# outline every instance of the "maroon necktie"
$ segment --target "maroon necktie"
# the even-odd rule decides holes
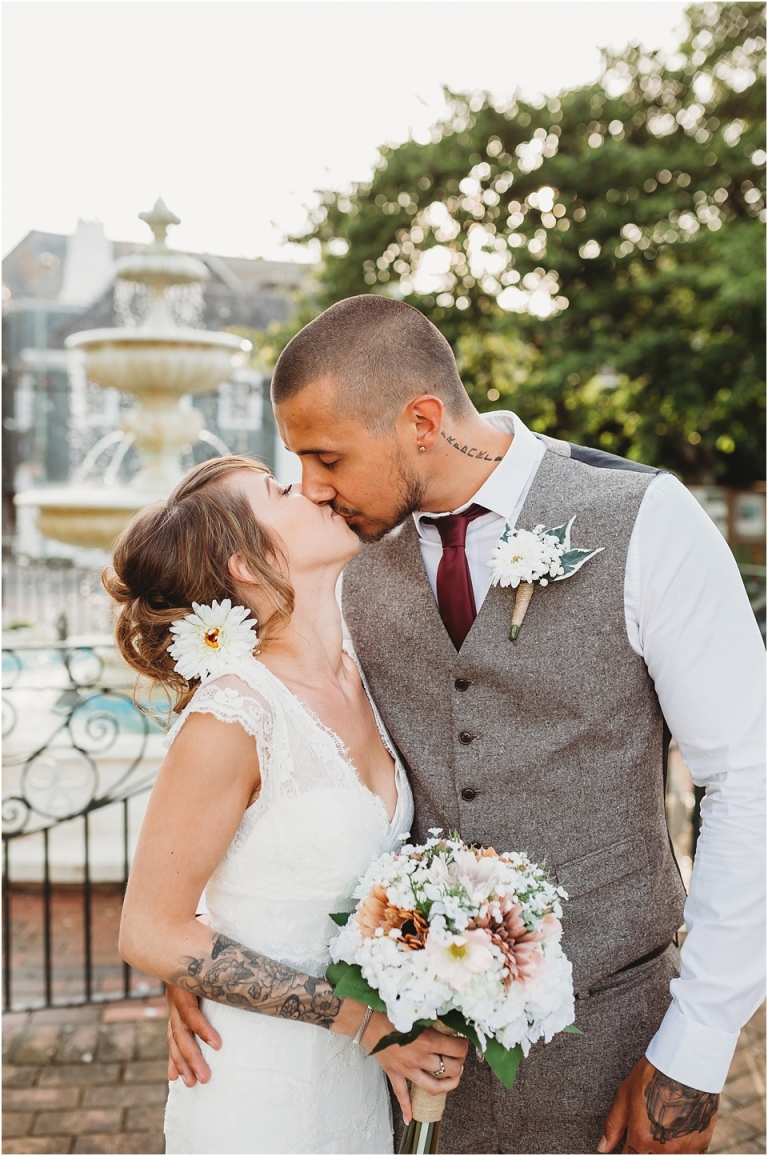
[[[440,534],[443,550],[437,573],[437,598],[440,615],[457,651],[460,649],[476,617],[475,601],[465,547],[467,528],[470,521],[487,513],[487,508],[474,504],[463,512],[432,519],[423,517],[422,521],[435,526]]]

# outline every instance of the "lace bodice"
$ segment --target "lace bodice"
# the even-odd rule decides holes
[[[312,974],[323,975],[328,962],[327,944],[335,929],[329,913],[353,908],[351,896],[357,880],[376,856],[399,845],[399,837],[410,829],[413,813],[412,797],[405,773],[373,702],[372,706],[382,739],[395,760],[398,803],[390,823],[383,801],[362,783],[341,740],[320,722],[316,715],[257,659],[248,658],[228,672],[205,680],[165,739],[170,746],[191,713],[210,713],[223,722],[239,723],[257,744],[262,786],[257,800],[246,810],[231,845],[205,888],[205,902],[214,928],[256,950]]]

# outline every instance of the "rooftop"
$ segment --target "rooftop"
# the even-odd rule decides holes
[[[133,242],[111,241],[105,237],[101,223],[80,221],[74,234],[69,235],[32,230],[2,261],[3,308],[20,301],[56,302],[67,307],[87,307],[99,298],[111,283],[115,259],[132,253],[144,251],[148,246]],[[301,264],[195,252],[195,257],[204,262],[210,271],[212,283],[224,284],[232,293],[247,295],[259,290],[298,289],[306,270]]]

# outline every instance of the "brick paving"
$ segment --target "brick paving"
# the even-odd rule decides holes
[[[7,1014],[3,1017],[3,1153],[76,1154],[117,1153],[146,1154],[164,1152],[163,1115],[166,1093],[165,1004],[160,998],[107,1005]],[[765,1004],[743,1031],[722,1098],[722,1107],[710,1153],[729,1154],[765,1153]]]
[[[164,1152],[163,1115],[167,1092],[165,1031],[166,1013],[164,1000],[155,998],[128,1002],[5,1014],[3,1018],[3,1153],[78,1154],[117,1153],[147,1154]]]

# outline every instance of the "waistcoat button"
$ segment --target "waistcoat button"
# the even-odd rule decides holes
[[[459,741],[464,745],[469,745],[473,741],[476,736],[471,733],[467,731],[462,731],[459,735]]]
[[[455,681],[455,689],[462,692],[467,690],[471,684],[469,680],[462,678],[457,678]]]
[[[461,792],[461,796],[464,801],[469,802],[473,801],[477,796],[477,791],[470,787],[466,787]]]

